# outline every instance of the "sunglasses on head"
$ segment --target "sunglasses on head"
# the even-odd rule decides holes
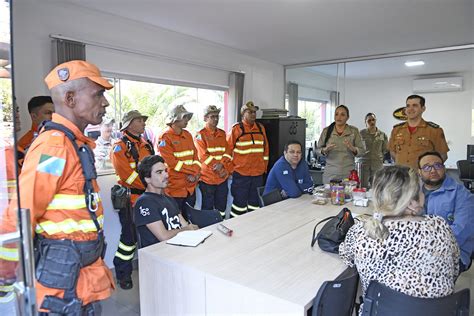
[[[425,172],[429,172],[432,171],[433,167],[436,170],[440,170],[444,168],[444,164],[440,163],[435,163],[432,165],[427,164],[421,167],[421,170]]]

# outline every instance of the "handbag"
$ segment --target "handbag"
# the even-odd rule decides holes
[[[324,219],[317,223],[314,228],[312,238],[311,246],[312,248],[317,241],[320,248],[324,251],[335,253],[339,253],[339,245],[343,242],[348,231],[351,226],[354,225],[354,220],[352,216],[351,211],[347,208],[343,208],[336,216],[332,216]],[[316,229],[318,225],[327,221],[328,221],[322,228],[316,236]]]
[[[127,188],[124,187],[116,184],[111,189],[111,194],[112,204],[114,208],[114,209],[118,210],[127,208],[130,204],[130,195]]]

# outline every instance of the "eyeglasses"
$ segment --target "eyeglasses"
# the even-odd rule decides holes
[[[427,164],[421,167],[421,170],[425,172],[431,172],[433,168],[436,170],[440,170],[444,169],[444,164],[440,163],[435,163],[432,165]]]

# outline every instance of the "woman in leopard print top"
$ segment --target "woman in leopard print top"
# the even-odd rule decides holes
[[[459,273],[459,248],[450,228],[442,218],[434,216],[420,216],[421,209],[418,205],[423,205],[423,195],[420,189],[418,178],[414,170],[400,166],[391,166],[380,170],[375,174],[373,200],[375,212],[371,219],[357,223],[349,231],[344,242],[340,245],[339,252],[342,259],[349,266],[356,266],[362,283],[364,295],[370,281],[375,280],[393,289],[415,297],[431,298],[442,297],[453,293],[455,281]]]

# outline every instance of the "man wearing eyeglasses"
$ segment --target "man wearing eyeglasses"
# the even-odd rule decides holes
[[[446,175],[446,172],[442,157],[438,152],[426,152],[418,158],[419,174],[423,182],[423,191],[425,195],[425,212],[430,215],[436,215],[445,219],[451,227],[461,250],[460,271],[465,271],[470,267],[472,254],[474,246],[474,195],[469,192],[462,184],[457,182],[452,178]]]

